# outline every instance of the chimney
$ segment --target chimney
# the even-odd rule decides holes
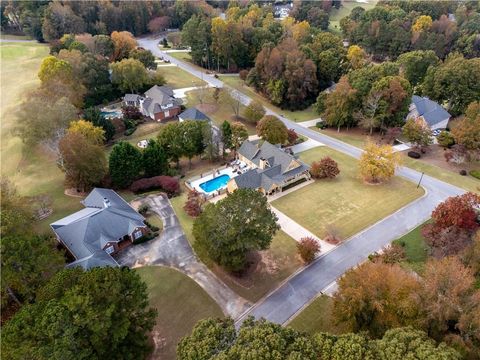
[[[107,208],[111,206],[110,200],[105,197],[103,199],[104,208]]]

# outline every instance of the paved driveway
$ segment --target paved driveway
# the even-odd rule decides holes
[[[417,200],[351,238],[347,242],[315,260],[312,264],[298,272],[240,318],[237,324],[241,322],[247,314],[257,317],[264,317],[268,320],[283,324],[311,299],[341,276],[344,272],[365,260],[369,254],[380,249],[392,241],[413,229],[428,219],[433,209],[448,197],[463,194],[464,190],[434,178],[424,175],[421,183],[426,191],[425,196]],[[360,157],[362,150],[346,143],[309,129],[284,117],[270,109],[266,109],[267,114],[276,116],[285,123],[288,128],[292,128],[299,134],[314,140],[341,152],[356,158]],[[212,77],[214,81],[207,80],[204,73],[181,61],[172,58],[174,63],[183,69],[198,77],[203,78],[214,86],[224,87],[223,82]],[[422,176],[420,172],[404,167],[400,167],[395,174],[415,183],[419,182]],[[157,56],[166,56],[156,46],[157,40],[137,39],[140,45],[150,50]],[[248,96],[234,90],[243,104],[248,104],[251,100]]]
[[[193,279],[216,301],[225,313],[235,318],[250,307],[250,303],[235,293],[214,275],[203,263],[198,260],[188,242],[176,215],[167,197],[162,195],[156,196],[151,195],[145,198],[143,202],[149,204],[152,212],[153,211],[161,218],[164,225],[164,228],[159,237],[150,241],[141,244],[130,246],[120,253],[116,258],[118,263],[125,266],[134,267],[158,265],[173,267],[179,270]]]

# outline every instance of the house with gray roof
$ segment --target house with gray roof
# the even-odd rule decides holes
[[[211,119],[206,115],[195,107],[192,107],[187,109],[178,115],[179,121],[182,122],[188,120],[203,121],[207,121],[211,122]]]
[[[237,152],[238,159],[247,165],[251,169],[229,180],[227,187],[228,191],[232,192],[239,188],[243,188],[256,189],[267,195],[270,195],[282,191],[287,187],[294,186],[311,178],[309,171],[310,167],[292,155],[286,152],[279,147],[271,144],[265,141],[262,143],[245,140]]]
[[[125,94],[123,101],[124,105],[137,107],[143,115],[151,118],[152,120],[161,121],[170,119],[180,114],[182,101],[174,97],[173,89],[167,86],[160,86],[156,85],[145,92],[144,96],[133,94]]]
[[[50,224],[58,240],[76,260],[67,266],[80,266],[86,269],[101,266],[119,266],[112,256],[122,249],[132,244],[133,241],[148,233],[147,227],[144,223],[145,218],[136,211],[112,189],[95,188],[82,202],[85,208],[77,212]]]
[[[442,106],[426,97],[421,97],[413,94],[412,98],[412,102],[409,109],[409,113],[406,119],[422,117],[428,126],[433,130],[439,129],[443,129],[447,128],[451,116]]]

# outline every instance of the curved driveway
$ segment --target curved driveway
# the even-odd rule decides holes
[[[371,253],[377,251],[386,245],[429,219],[432,211],[437,205],[448,197],[463,194],[464,190],[424,174],[421,184],[426,191],[425,195],[352,237],[347,241],[333,250],[316,259],[313,263],[294,274],[280,286],[256,304],[237,319],[237,325],[247,316],[252,315],[258,318],[263,317],[271,321],[283,324],[294,315],[306,304],[349,269],[366,260]],[[279,117],[288,127],[293,129],[300,134],[322,143],[336,150],[356,158],[361,155],[363,150],[304,127],[267,108],[267,113]],[[204,73],[196,68],[161,51],[157,46],[158,40],[148,39],[137,39],[140,45],[152,51],[154,55],[166,58],[184,70],[206,81],[213,86],[225,87],[222,81]],[[400,167],[395,174],[418,184],[422,174],[417,171],[404,167]],[[236,90],[234,90],[243,104],[248,104],[252,99]]]

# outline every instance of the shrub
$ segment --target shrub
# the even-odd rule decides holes
[[[189,192],[187,201],[186,202],[184,206],[184,209],[187,214],[192,217],[197,217],[201,214],[202,210],[202,205],[204,202],[204,198],[198,191],[194,190]]]
[[[480,179],[480,170],[472,170],[468,173],[473,177],[474,177],[478,179]]]
[[[327,178],[331,179],[336,177],[340,172],[338,165],[334,160],[327,156],[321,159],[320,161],[312,163],[310,171],[312,177],[320,179],[321,178]]]
[[[241,80],[245,81],[248,75],[249,71],[245,69],[244,69],[239,72],[239,76]]]
[[[412,158],[417,159],[421,158],[421,154],[415,151],[409,151],[408,154],[408,156]]]
[[[467,175],[467,171],[463,169],[459,171],[459,174],[463,176],[466,176]]]
[[[139,207],[138,212],[143,215],[147,213],[150,209],[150,206],[147,204],[143,204]]]
[[[322,121],[320,121],[316,123],[316,127],[320,129],[324,129],[326,128],[326,124]]]
[[[134,246],[135,245],[143,243],[153,239],[154,238],[159,235],[158,234],[159,233],[155,233],[157,234],[156,236],[154,233],[149,233],[133,241]]]
[[[314,260],[316,255],[320,250],[320,246],[319,244],[314,238],[310,237],[303,237],[297,244],[297,250],[300,256],[305,263],[310,263]]]
[[[265,114],[265,110],[263,106],[260,102],[256,101],[251,101],[249,105],[245,108],[244,113],[244,117],[250,122],[254,124],[256,124]]]
[[[296,133],[294,129],[288,129],[288,145],[295,145],[298,139],[299,138],[297,133]]]
[[[133,134],[136,130],[136,127],[132,127],[134,128],[131,128],[127,130],[124,132],[124,136],[129,136]]]
[[[169,176],[165,176],[161,175],[163,176],[158,176],[149,178],[145,178],[134,181],[130,187],[130,190],[135,193],[138,193],[158,189],[165,191],[169,196],[177,195],[180,189],[179,183],[177,179]]]
[[[328,225],[326,228],[326,232],[325,241],[326,241],[331,244],[335,245],[340,243],[342,240],[340,236],[340,233],[338,228],[333,225]]]
[[[143,117],[141,112],[139,111],[137,107],[133,106],[123,106],[122,109],[123,118],[127,119],[138,120],[142,118]]]
[[[391,245],[383,249],[383,253],[376,256],[373,261],[378,261],[387,264],[393,264],[398,263],[403,260],[404,260],[406,256],[404,248],[399,244],[395,243],[392,243]]]
[[[438,144],[443,147],[445,148],[449,148],[455,144],[455,141],[453,136],[450,132],[444,131],[442,131],[437,137]]]

